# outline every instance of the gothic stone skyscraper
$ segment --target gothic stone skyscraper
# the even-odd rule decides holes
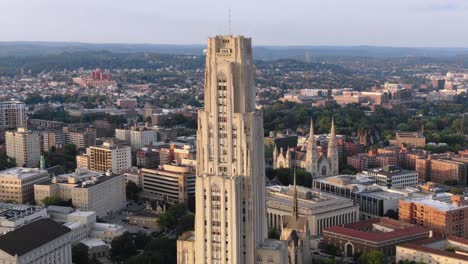
[[[218,36],[209,39],[206,54],[205,109],[198,112],[196,194],[196,210],[195,231],[183,234],[178,241],[178,263],[246,263],[287,263],[287,246],[285,242],[267,239],[265,191],[265,178],[263,136],[263,111],[256,110],[253,77],[253,63],[251,39],[240,36]]]

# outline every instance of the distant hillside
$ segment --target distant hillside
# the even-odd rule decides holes
[[[462,55],[468,55],[468,48],[416,48],[394,47],[356,46],[256,46],[254,49],[254,56],[258,59],[267,60],[285,58],[291,58],[304,60],[306,57],[323,56],[392,57],[405,57],[409,56],[424,57],[452,57]],[[107,51],[115,53],[135,53],[146,52],[164,54],[174,54],[201,55],[205,46],[203,45],[173,45],[151,44],[94,44],[70,42],[0,42],[0,57],[11,56],[20,56],[43,55],[57,54],[65,52],[102,51]]]

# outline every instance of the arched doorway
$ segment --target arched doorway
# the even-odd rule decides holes
[[[322,176],[326,176],[327,174],[327,170],[326,166],[322,166],[321,170],[321,174]]]
[[[349,257],[353,257],[354,253],[354,248],[352,244],[351,243],[347,243],[345,249],[346,247],[346,255]]]

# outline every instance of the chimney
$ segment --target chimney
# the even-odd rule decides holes
[[[459,207],[464,205],[464,197],[459,195],[453,195],[451,198],[452,205],[456,207]]]

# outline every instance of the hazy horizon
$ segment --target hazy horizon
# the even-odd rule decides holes
[[[294,0],[276,3],[264,0],[251,1],[239,0],[235,2],[205,0],[160,2],[148,0],[125,1],[121,0],[70,0],[66,1],[58,0],[1,0],[0,7],[3,12],[0,21],[0,41],[65,42],[74,42],[94,44],[157,44],[180,45],[205,45],[207,37],[222,34],[244,35],[252,38],[255,46],[364,46],[426,48],[468,48],[468,35],[463,33],[463,25],[468,25],[468,2],[464,0],[398,0],[388,1],[358,0],[354,1],[336,0],[323,1],[313,0]],[[229,31],[228,9],[231,10],[231,31]]]

